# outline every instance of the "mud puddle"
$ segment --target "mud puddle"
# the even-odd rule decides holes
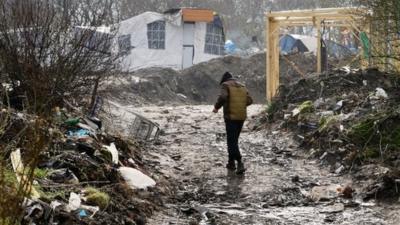
[[[272,131],[250,131],[246,124],[240,139],[240,145],[247,171],[245,175],[241,176],[228,172],[225,168],[227,158],[224,125],[221,114],[211,114],[212,106],[144,107],[140,108],[126,106],[118,110],[124,110],[124,116],[129,119],[129,112],[140,113],[160,125],[164,132],[160,137],[160,141],[152,146],[152,150],[145,154],[145,161],[157,167],[160,173],[153,176],[176,181],[177,192],[166,204],[166,208],[149,220],[147,224],[162,225],[175,224],[179,225],[194,224],[209,225],[216,224],[242,225],[283,224],[375,224],[398,224],[399,218],[398,207],[390,207],[372,202],[365,203],[355,197],[351,199],[346,199],[339,197],[334,193],[321,193],[321,201],[315,201],[315,193],[311,192],[314,187],[334,188],[352,183],[348,177],[333,174],[319,166],[317,160],[306,159],[288,133]],[[249,110],[250,117],[262,111],[262,106],[252,106]]]

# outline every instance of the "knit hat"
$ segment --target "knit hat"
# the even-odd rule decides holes
[[[233,75],[229,72],[225,72],[222,77],[221,82],[220,80],[220,85],[225,82],[229,80],[233,79]]]

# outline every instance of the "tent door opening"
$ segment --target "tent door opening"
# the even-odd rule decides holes
[[[193,23],[185,22],[183,28],[183,51],[182,68],[184,69],[192,66],[193,65],[194,53],[194,35],[195,23]]]

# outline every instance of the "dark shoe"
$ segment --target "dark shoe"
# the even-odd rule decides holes
[[[241,162],[239,162],[238,165],[236,172],[238,174],[243,174],[246,170],[243,163]]]
[[[227,169],[230,170],[235,170],[236,168],[235,161],[229,161],[227,165],[226,166]]]

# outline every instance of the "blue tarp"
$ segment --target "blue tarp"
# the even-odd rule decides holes
[[[286,53],[287,54],[297,52],[308,52],[309,50],[304,44],[301,40],[297,39],[290,35],[285,35],[280,38],[280,48],[282,53]]]

